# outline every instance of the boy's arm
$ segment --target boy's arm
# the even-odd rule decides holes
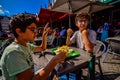
[[[88,31],[89,30],[85,29],[83,30],[82,31],[82,37],[85,48],[88,52],[93,52],[93,50],[94,44],[90,42],[89,38],[88,37]]]
[[[45,50],[47,46],[47,36],[50,30],[50,27],[48,27],[49,23],[48,22],[45,26],[42,36],[42,42],[40,46],[37,46],[35,50],[33,51],[35,52],[39,52]]]
[[[61,53],[57,55],[51,59],[51,60],[44,69],[43,69],[36,75],[35,76],[32,72],[32,69],[29,69],[22,72],[16,75],[18,80],[46,80],[48,77],[50,73],[51,71],[52,73],[52,71],[56,65],[58,63],[62,61],[64,61],[64,60],[66,57],[65,53]]]
[[[72,44],[71,40],[70,39],[71,36],[73,32],[72,29],[69,28],[67,31],[67,36],[66,41],[66,45],[68,45],[68,46]]]
[[[52,71],[56,65],[57,63],[62,62],[63,62],[66,57],[67,56],[63,53],[62,53],[60,54],[59,54],[52,58],[52,59],[42,71],[40,71],[38,75],[40,77],[38,79],[42,80],[46,80],[46,78],[48,78],[50,72],[52,72]]]

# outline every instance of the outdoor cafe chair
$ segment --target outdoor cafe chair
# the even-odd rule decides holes
[[[106,45],[101,41],[97,40],[93,50],[93,52],[95,55],[95,65],[97,65],[100,73],[100,76],[101,80],[103,80],[103,74],[101,66],[101,59],[106,50]],[[96,73],[96,70],[95,71]]]
[[[120,43],[120,36],[114,36],[116,37],[107,38],[106,43],[107,41],[108,45],[107,49],[103,58],[103,63],[107,57],[108,53],[112,53],[114,58],[114,56],[120,56],[120,47],[119,49]]]

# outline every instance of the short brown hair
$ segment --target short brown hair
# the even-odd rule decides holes
[[[79,20],[84,18],[88,20],[89,20],[90,17],[88,13],[85,13],[81,12],[83,13],[78,13],[75,18],[75,23]]]

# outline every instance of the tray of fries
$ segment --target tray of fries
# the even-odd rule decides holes
[[[51,49],[53,54],[55,54],[56,55],[61,53],[61,52],[65,53],[67,57],[65,58],[72,58],[80,55],[80,51],[79,53],[78,51],[68,47],[69,46],[64,45],[62,46],[57,48],[53,48]]]

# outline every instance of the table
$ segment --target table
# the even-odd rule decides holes
[[[107,40],[105,41],[110,42],[108,41],[113,40],[120,41],[120,35],[118,36],[116,36],[107,38]]]
[[[88,65],[89,59],[89,53],[88,53],[85,51],[81,49],[74,48],[72,47],[74,49],[79,51],[80,52],[80,56],[78,56],[68,60],[63,63],[57,64],[55,68],[56,71],[58,76],[62,75],[67,74],[70,72],[72,72],[76,70],[81,69],[86,66]]]
[[[69,47],[71,48],[79,51],[80,52],[80,56],[75,57],[62,63],[57,64],[55,67],[55,69],[57,76],[62,76],[60,75],[68,74],[70,72],[74,71],[78,69],[80,69],[86,66],[88,66],[90,54],[85,51],[81,49],[78,49],[74,47]],[[41,68],[45,67],[52,58],[53,57],[55,56],[52,54],[51,53],[51,49],[47,49],[44,53],[44,55],[39,57],[40,56],[35,56],[34,54],[33,58],[34,56],[34,61],[37,65],[38,64],[39,67]],[[35,58],[36,57],[38,58]]]
[[[120,54],[120,48],[119,50],[120,42],[120,36],[114,36],[116,37],[111,37],[107,38],[107,40],[108,44],[111,49],[111,51],[116,53]]]
[[[113,32],[115,32],[115,36],[119,35],[120,33],[120,29],[118,29]]]

